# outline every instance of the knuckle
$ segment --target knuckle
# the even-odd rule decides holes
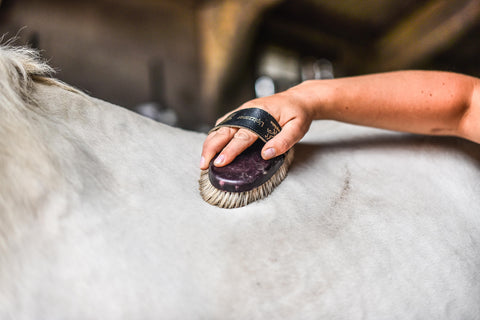
[[[207,139],[204,140],[202,149],[204,150],[202,151],[207,151],[211,146],[211,142],[208,136]]]
[[[288,150],[290,146],[290,142],[287,139],[283,138],[279,138],[277,141],[277,145],[278,145],[280,150],[284,151]]]
[[[300,119],[296,119],[295,121],[291,121],[289,124],[290,130],[294,133],[298,133],[302,131],[304,126],[303,124],[304,122]]]
[[[233,159],[236,157],[237,153],[234,147],[233,149],[232,146],[228,146],[224,149],[223,148],[222,153],[224,156],[226,161],[230,161],[228,160]]]
[[[230,132],[230,128],[226,127],[221,127],[223,128],[220,128],[215,132],[217,136],[223,136],[230,135],[231,131]]]
[[[208,157],[212,155],[216,154],[216,151],[217,152],[215,147],[209,144],[205,144],[203,147],[202,155]]]
[[[216,134],[213,132],[209,134],[208,134],[205,140],[204,141],[203,145],[204,147],[210,144],[212,140],[214,140]]]
[[[242,140],[248,142],[252,140],[252,135],[244,130],[240,130],[236,132],[234,136],[237,139]]]

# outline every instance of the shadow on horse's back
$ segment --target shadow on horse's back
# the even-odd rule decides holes
[[[325,121],[315,123],[296,151],[296,158],[286,179],[269,197],[242,208],[231,210],[219,209],[203,202],[198,191],[198,162],[204,135],[159,124],[124,109],[90,97],[54,80],[42,77],[49,70],[28,52],[16,53],[10,49],[0,51],[1,80],[0,165],[0,318],[41,319],[131,319],[170,318],[185,319],[266,319],[357,319],[474,318],[480,314],[479,299],[480,193],[480,151],[477,145],[459,139],[412,136]]]

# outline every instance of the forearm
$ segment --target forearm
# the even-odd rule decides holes
[[[261,156],[268,160],[287,151],[304,136],[313,120],[329,119],[356,124],[393,130],[432,135],[449,135],[462,137],[480,143],[480,79],[453,73],[430,71],[399,71],[395,72],[329,80],[319,80],[307,81],[286,91],[267,97],[256,99],[245,103],[239,108],[261,108],[273,115],[282,127],[280,133],[264,145]],[[207,136],[202,152],[201,168],[206,169],[211,159],[219,152],[215,165],[223,166],[229,163],[239,154],[255,141],[257,136],[245,129],[223,128]]]
[[[393,130],[424,134],[451,135],[462,135],[459,131],[459,125],[467,110],[470,106],[475,85],[478,80],[472,77],[452,73],[431,71],[401,71],[395,72],[329,80],[320,80],[308,81],[289,90],[306,108],[310,109],[315,119],[327,119]]]

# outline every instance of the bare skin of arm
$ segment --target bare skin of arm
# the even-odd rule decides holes
[[[262,157],[266,159],[272,158],[286,152],[306,134],[313,120],[335,120],[348,123],[419,134],[456,136],[480,143],[480,79],[455,73],[432,71],[398,71],[394,72],[328,80],[314,80],[304,82],[286,91],[267,97],[252,100],[242,105],[239,109],[255,107],[264,109],[275,117],[282,127],[282,131],[273,139],[266,143],[262,150]],[[200,168],[205,170],[215,154],[220,153],[214,165],[225,166],[256,140],[256,135],[245,129],[222,128],[206,137],[203,147]]]

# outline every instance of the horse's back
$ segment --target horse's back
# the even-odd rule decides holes
[[[480,151],[477,145],[457,139],[413,136],[329,122],[316,122],[302,143],[297,146],[295,160],[285,181],[265,199],[235,210],[218,209],[203,202],[198,191],[198,158],[205,135],[165,126],[59,85],[34,83],[29,91],[31,99],[4,104],[2,113],[11,115],[8,120],[0,119],[2,163],[0,173],[6,194],[1,198],[0,315],[4,318],[35,319],[191,318],[368,319],[416,319],[433,318],[474,319],[480,317],[479,300],[480,226],[479,175]]]

